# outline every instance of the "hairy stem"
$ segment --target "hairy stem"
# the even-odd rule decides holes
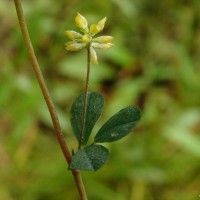
[[[54,104],[50,96],[48,89],[46,85],[38,62],[35,54],[29,34],[28,30],[23,13],[22,5],[20,0],[14,0],[17,14],[23,38],[28,51],[29,56],[32,64],[32,67],[38,82],[44,98],[46,102],[52,121],[57,138],[60,146],[67,162],[69,164],[71,163],[72,157],[65,141],[57,115]],[[73,174],[80,197],[81,200],[87,200],[87,197],[82,179],[79,171],[77,170],[72,170],[72,174]]]
[[[87,104],[87,96],[89,84],[90,70],[90,44],[87,49],[87,70],[86,81],[85,85],[84,98],[83,112],[82,119],[82,125],[80,137],[79,146],[78,148],[80,149],[82,141],[85,124],[85,120],[87,119],[85,119]]]

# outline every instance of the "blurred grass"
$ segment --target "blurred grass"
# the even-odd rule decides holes
[[[99,53],[99,66],[93,65],[90,86],[91,91],[100,91],[104,94],[106,101],[104,113],[95,130],[110,116],[118,110],[130,104],[138,104],[142,110],[142,120],[136,131],[121,141],[109,145],[111,156],[109,163],[99,171],[95,173],[83,172],[84,181],[89,195],[89,199],[102,200],[114,199],[121,200],[190,200],[199,198],[200,190],[200,124],[200,56],[200,0],[182,1],[165,0],[161,1],[132,0],[120,1],[116,0],[74,1],[42,1],[36,0],[23,2],[25,12],[32,40],[47,83],[58,110],[60,121],[68,143],[71,148],[76,145],[69,123],[69,110],[74,98],[84,89],[85,65],[85,52],[69,53],[64,50],[64,43],[67,39],[63,34],[65,30],[74,29],[74,18],[77,11],[88,18],[90,22],[96,22],[106,15],[108,19],[104,33],[115,37],[115,46],[111,50]],[[48,112],[40,91],[33,75],[18,25],[14,6],[12,1],[0,1],[0,40],[1,44],[0,53],[0,194],[1,200],[62,200],[67,199],[74,200],[79,199],[73,181],[54,135]]]

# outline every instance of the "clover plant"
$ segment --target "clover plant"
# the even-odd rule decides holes
[[[96,24],[92,24],[89,28],[87,21],[85,17],[78,13],[75,18],[75,22],[76,26],[80,29],[81,33],[74,31],[70,30],[65,32],[66,36],[71,40],[65,43],[67,51],[78,51],[82,49],[87,49],[88,58],[87,65],[87,73],[85,89],[84,93],[80,94],[76,99],[73,104],[71,110],[71,124],[73,132],[79,144],[78,147],[79,150],[72,156],[72,161],[69,166],[69,169],[84,170],[95,171],[102,167],[107,161],[109,157],[109,151],[103,146],[98,143],[112,142],[116,141],[122,138],[128,134],[138,123],[140,119],[140,111],[138,106],[129,106],[121,110],[112,116],[100,129],[96,134],[92,143],[93,144],[88,144],[88,140],[92,132],[93,127],[101,115],[103,110],[104,102],[104,98],[101,93],[95,92],[89,92],[88,88],[90,72],[90,59],[94,64],[98,64],[97,59],[97,55],[95,49],[110,49],[113,45],[113,37],[109,36],[105,36],[93,37],[97,34],[103,30],[106,21],[106,17],[101,20]]]
[[[83,49],[87,49],[87,74],[86,78],[85,91],[76,98],[71,108],[71,126],[74,134],[78,142],[78,151],[71,153],[65,141],[55,108],[47,87],[44,80],[43,75],[33,48],[29,33],[23,13],[22,5],[20,0],[14,0],[19,23],[24,41],[31,61],[33,70],[47,105],[58,141],[64,156],[68,164],[68,169],[70,169],[74,178],[79,195],[81,200],[86,200],[88,199],[80,172],[80,170],[96,171],[106,163],[109,157],[109,151],[100,143],[113,142],[119,140],[128,134],[137,124],[139,122],[141,113],[137,106],[129,106],[119,111],[111,117],[105,123],[96,134],[92,143],[88,145],[88,141],[94,126],[102,113],[104,105],[104,97],[99,92],[89,92],[88,88],[90,73],[90,60],[95,64],[98,63],[95,49],[108,49],[112,47],[113,36],[105,36],[93,37],[103,30],[107,18],[104,18],[97,23],[88,27],[88,23],[85,17],[78,13],[75,19],[76,26],[80,29],[81,33],[72,30],[64,32],[70,41],[66,42],[65,46],[67,51],[77,51]]]

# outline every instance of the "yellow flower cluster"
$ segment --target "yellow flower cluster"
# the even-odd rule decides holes
[[[72,41],[65,42],[66,50],[71,51],[76,51],[80,50],[84,48],[89,48],[90,52],[90,57],[93,62],[93,63],[98,64],[97,57],[97,55],[95,49],[108,49],[112,47],[113,45],[111,42],[113,41],[113,37],[109,36],[101,36],[94,38],[92,37],[94,36],[98,33],[103,30],[106,21],[106,17],[101,20],[96,24],[93,24],[88,27],[88,23],[85,17],[78,13],[77,12],[77,16],[75,18],[75,23],[82,33],[79,33],[75,31],[69,30],[70,31],[65,31],[65,35]]]

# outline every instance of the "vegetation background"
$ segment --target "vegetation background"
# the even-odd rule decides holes
[[[95,130],[110,116],[122,108],[131,104],[138,104],[142,110],[142,121],[134,132],[120,141],[107,145],[111,152],[110,160],[102,169],[95,173],[87,172],[82,172],[89,199],[102,200],[198,200],[200,192],[200,29],[200,0],[164,0],[160,1],[154,0],[99,0],[89,1],[71,0],[47,1],[35,0],[22,2],[34,47],[59,114],[59,118],[69,146],[73,147],[77,145],[71,130],[69,122],[69,113],[70,107],[76,96],[83,90],[84,86],[86,67],[86,50],[78,53],[69,53],[65,51],[64,44],[67,40],[64,31],[70,29],[74,30],[74,17],[78,11],[87,18],[90,23],[96,22],[106,15],[108,19],[104,33],[115,37],[115,45],[111,50],[98,52],[99,56],[99,65],[92,65],[90,90],[102,92],[106,100],[104,113]],[[0,200],[78,200],[77,192],[71,174],[67,169],[66,163],[54,134],[49,115],[37,83],[33,74],[18,24],[13,0],[0,1],[0,148]]]

